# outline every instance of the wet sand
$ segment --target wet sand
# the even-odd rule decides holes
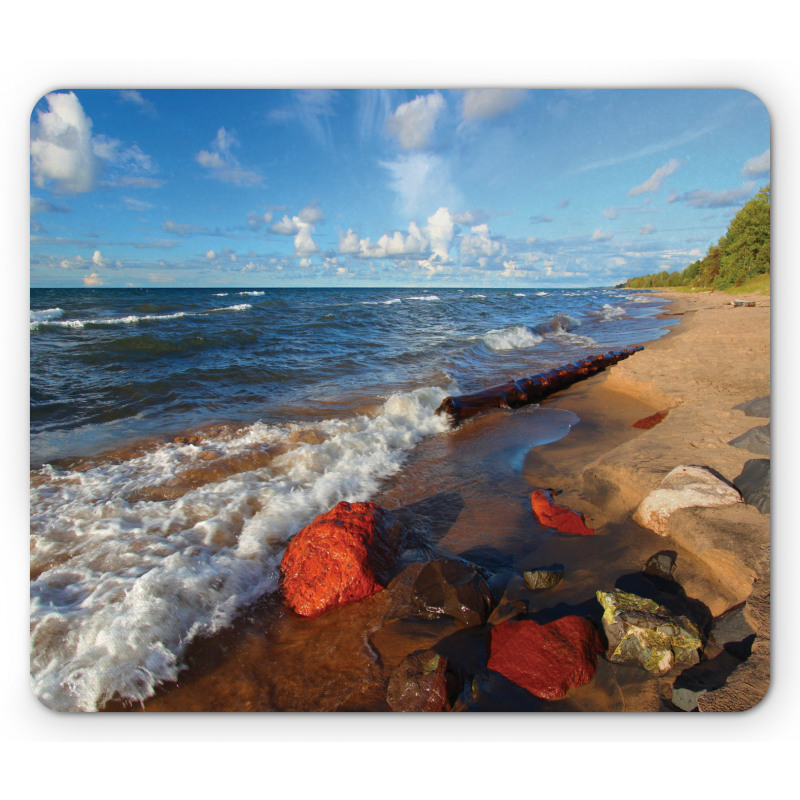
[[[737,695],[735,674],[719,692],[709,693],[707,704],[739,710],[758,701],[769,681],[769,517],[748,506],[680,511],[673,534],[665,539],[633,523],[631,515],[641,501],[675,465],[707,465],[732,481],[752,454],[726,443],[764,420],[746,416],[732,406],[770,393],[769,297],[755,296],[756,308],[733,308],[727,295],[670,293],[667,315],[679,322],[669,334],[609,370],[548,398],[540,407],[486,413],[448,434],[424,442],[374,500],[397,514],[417,538],[418,548],[407,552],[389,589],[366,600],[307,620],[294,616],[274,596],[249,609],[231,630],[191,645],[179,683],[162,687],[144,706],[146,711],[390,710],[384,698],[389,675],[407,653],[433,646],[469,674],[482,676],[469,702],[457,704],[458,710],[667,711],[677,670],[657,679],[636,666],[614,665],[601,658],[593,681],[557,702],[543,702],[486,671],[488,627],[466,628],[453,620],[421,620],[410,614],[410,587],[422,561],[437,556],[460,556],[508,574],[553,564],[564,565],[566,579],[552,590],[535,593],[510,581],[507,599],[525,602],[530,616],[542,622],[571,612],[600,619],[594,591],[635,586],[647,558],[665,548],[677,553],[676,579],[688,603],[710,618],[746,600],[758,634],[746,669],[744,696]],[[553,533],[535,523],[528,504],[532,488],[560,488],[559,502],[582,511],[596,534],[590,538]],[[648,431],[632,427],[636,420],[667,409],[666,419]],[[552,443],[542,439],[544,430],[572,425],[569,434]],[[116,703],[107,711],[127,708]]]

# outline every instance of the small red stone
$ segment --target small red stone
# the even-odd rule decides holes
[[[584,685],[592,679],[603,646],[595,626],[586,617],[568,616],[542,625],[532,620],[510,620],[492,628],[490,636],[490,655],[487,666],[541,699],[548,700],[562,699],[571,688]]]
[[[282,592],[288,606],[301,616],[314,616],[328,608],[367,598],[384,588],[396,560],[403,548],[403,530],[388,511],[373,503],[350,503],[342,501],[296,534],[285,551],[280,567]]]
[[[641,419],[632,424],[633,427],[641,429],[650,429],[662,421],[667,415],[669,411],[661,411],[649,416]]]
[[[531,506],[534,517],[541,525],[554,528],[560,532],[587,535],[594,534],[594,529],[588,528],[585,524],[584,516],[564,506],[557,506],[553,503],[552,490],[533,490],[531,497]]]

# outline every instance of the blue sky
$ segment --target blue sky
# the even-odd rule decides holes
[[[717,241],[738,209],[770,179],[770,120],[762,101],[746,91],[693,89],[547,90],[504,89],[412,90],[55,90],[39,100],[31,115],[31,286],[529,286],[606,286],[642,274],[683,269]]]

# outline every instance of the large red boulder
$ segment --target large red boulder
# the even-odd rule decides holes
[[[342,501],[296,534],[285,551],[280,567],[282,592],[288,606],[301,616],[313,616],[329,608],[369,597],[384,588],[404,544],[403,529],[388,511],[370,502],[349,503]]]
[[[594,534],[594,529],[586,527],[583,515],[564,506],[556,506],[553,501],[554,490],[537,490],[532,491],[531,500],[531,506],[534,517],[541,525],[554,528],[560,532],[584,535]]]
[[[597,630],[590,620],[576,616],[569,616],[541,625],[533,620],[507,621],[492,628],[490,636],[490,654],[487,666],[541,699],[551,700],[563,698],[570,688],[581,686],[591,681],[596,668],[598,656],[604,648]]]

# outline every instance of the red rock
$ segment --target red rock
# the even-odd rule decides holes
[[[556,506],[553,502],[553,490],[533,490],[531,498],[531,504],[533,515],[541,525],[554,528],[561,532],[588,535],[594,534],[594,529],[588,528],[585,524],[584,516],[564,506]]]
[[[586,685],[592,678],[596,668],[598,656],[603,650],[602,642],[594,625],[586,617],[568,616],[543,625],[531,620],[508,621],[493,627],[490,636],[490,655],[487,666],[541,699],[552,700],[563,698],[570,688]]]
[[[659,411],[652,415],[641,419],[633,423],[632,427],[643,429],[650,429],[662,421],[667,415],[669,411]]]
[[[397,558],[403,548],[403,530],[389,512],[372,503],[350,503],[342,501],[330,511],[321,515],[296,534],[285,551],[280,567],[282,592],[287,605],[301,616],[313,616],[329,608],[369,597],[385,587]]]

